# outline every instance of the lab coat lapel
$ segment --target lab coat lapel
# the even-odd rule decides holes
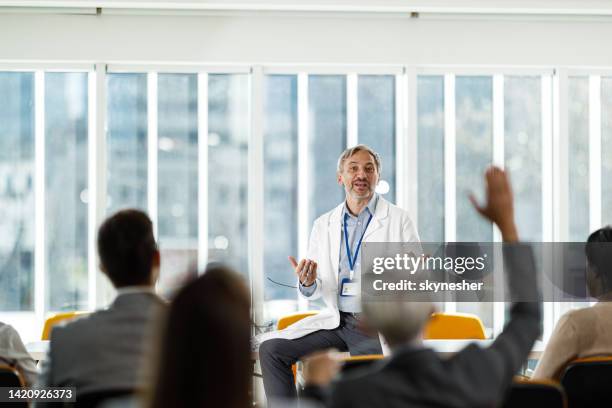
[[[383,223],[389,220],[382,221],[387,217],[389,209],[389,205],[386,200],[379,196],[375,211],[372,220],[369,225],[364,235],[364,241],[367,241],[369,236],[370,236],[375,232],[383,227]]]
[[[330,247],[330,253],[332,269],[331,273],[334,277],[337,286],[338,283],[338,274],[340,250],[342,227],[342,216],[341,218],[344,202],[337,207],[332,213],[329,221],[328,228]]]

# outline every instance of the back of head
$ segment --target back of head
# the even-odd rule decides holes
[[[173,301],[162,338],[156,384],[152,394],[152,407],[214,407],[245,408],[251,405],[252,367],[250,341],[250,302],[247,288],[240,276],[224,266],[216,266],[207,270],[204,274],[181,289]]]
[[[153,232],[152,222],[144,212],[134,209],[126,209],[118,212],[106,219],[99,229],[97,245],[101,263],[104,271],[115,287],[153,284],[153,267],[154,259],[157,253],[157,247]]]
[[[395,347],[409,342],[415,339],[422,331],[426,322],[429,320],[434,310],[434,306],[431,302],[423,301],[408,301],[404,299],[397,299],[394,301],[390,300],[368,301],[363,303],[363,310],[365,318],[369,327],[380,332],[385,338],[391,347]]]
[[[612,226],[606,226],[592,233],[587,240],[586,250],[586,255],[589,267],[599,279],[602,292],[608,292],[612,291]]]

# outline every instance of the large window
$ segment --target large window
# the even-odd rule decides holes
[[[197,93],[198,87],[196,74],[159,74],[157,90],[158,99],[157,108],[158,129],[157,134],[157,224],[158,238],[162,261],[160,279],[160,286],[165,290],[171,291],[182,284],[187,275],[194,273],[197,263],[198,237],[198,106]]]
[[[444,143],[445,130],[444,113],[444,76],[426,76],[418,76],[417,97],[418,171],[417,175],[418,185],[418,228],[421,240],[425,242],[444,242],[445,230],[445,190],[444,181],[445,165],[444,157],[445,152]]]
[[[537,242],[541,242],[543,238],[543,218],[542,214],[543,176],[542,98],[541,78],[536,76],[527,77],[519,76],[507,76],[504,81],[504,164],[511,177],[515,202],[515,215],[522,240]]]
[[[472,207],[467,197],[472,194],[483,201],[484,182],[483,175],[486,168],[493,163],[504,166],[510,174],[513,181],[516,206],[515,213],[522,239],[540,242],[543,238],[543,135],[543,98],[552,98],[542,93],[542,81],[550,79],[545,76],[481,75],[424,75],[417,76],[418,214],[419,231],[423,241],[445,241],[491,242],[499,239],[490,223],[484,221]],[[450,302],[445,305],[446,310],[478,314],[491,334],[503,326],[503,308],[496,308],[494,304],[457,297],[457,302]]]
[[[377,192],[411,212],[423,241],[499,241],[497,230],[474,212],[467,196],[473,192],[482,200],[484,168],[495,162],[509,170],[514,186],[516,216],[522,239],[539,242],[557,237],[584,242],[590,231],[612,221],[611,189],[606,182],[612,173],[608,157],[612,151],[612,79],[578,72],[559,76],[551,71],[507,73],[465,69],[460,71],[418,68],[416,76],[398,69],[305,71],[270,68],[251,72],[233,67],[230,73],[183,69],[179,73],[140,69],[120,69],[54,72],[0,72],[0,107],[0,194],[4,235],[0,240],[0,313],[17,312],[41,316],[50,311],[87,309],[110,301],[96,286],[95,229],[104,216],[130,206],[147,211],[153,219],[162,257],[160,292],[170,294],[208,261],[226,262],[242,273],[252,285],[257,315],[268,321],[295,310],[321,306],[298,301],[295,277],[286,256],[305,257],[313,220],[342,203],[345,194],[336,181],[337,158],[345,148],[362,142],[381,153],[383,170]],[[445,310],[479,314],[492,335],[503,328],[503,307],[490,303],[466,302],[458,298],[446,303]],[[553,197],[566,192],[567,206],[557,206]],[[567,97],[555,100],[554,79]],[[567,303],[556,308],[554,314],[579,305]],[[554,157],[555,151],[567,152],[567,158]],[[101,96],[95,93],[102,83],[106,90]],[[556,103],[562,103],[556,117],[552,110]]]
[[[88,183],[88,81],[86,73],[46,73],[45,78],[45,252],[47,286],[46,309],[55,311],[68,310],[86,310],[88,306],[88,239],[88,202],[89,198]]]
[[[337,171],[337,157],[347,146],[346,137],[346,76],[321,76],[317,75],[309,77],[308,90],[309,109],[308,116],[308,132],[309,148],[306,154],[308,171],[305,175],[311,181],[308,200],[309,204],[309,225],[322,214],[329,211],[342,202],[344,193],[342,187],[338,185],[335,175]]]
[[[486,222],[475,212],[467,198],[471,192],[482,198],[483,185],[483,174],[486,168],[492,163],[493,155],[492,145],[493,133],[492,94],[492,77],[470,77],[456,77],[455,89],[456,129],[455,147],[456,151],[456,240],[472,242],[492,242],[492,229],[490,224]]]
[[[482,200],[484,187],[483,178],[484,171],[493,161],[493,82],[491,77],[483,76],[457,76],[455,84],[455,96],[456,128],[455,132],[456,172],[455,202],[456,206],[455,240],[471,242],[491,242],[493,238],[493,230],[491,224],[483,219],[473,208],[468,198],[469,194],[474,194]],[[489,328],[493,328],[493,308],[491,303],[478,302],[477,299],[459,299],[455,309],[460,312],[474,313],[480,316],[485,326]]]
[[[272,75],[266,77],[264,107],[264,202],[264,236],[269,238],[264,240],[264,271],[266,279],[264,289],[266,305],[264,315],[269,318],[294,311],[296,306],[296,289],[289,287],[296,283],[287,256],[298,256],[298,189],[300,185],[298,179],[297,75]]]
[[[159,287],[162,293],[169,295],[187,279],[197,273],[198,255],[208,260],[228,263],[242,273],[248,274],[247,211],[247,166],[249,123],[249,79],[247,75],[210,74],[206,84],[198,84],[198,74],[147,73],[110,73],[108,77],[108,159],[107,202],[108,214],[123,208],[134,207],[148,211],[155,223],[162,259]],[[208,241],[208,254],[198,254],[200,236],[199,189],[206,184]],[[207,107],[208,134],[199,135],[199,103]],[[208,99],[202,102],[198,99],[200,86],[207,89]],[[207,143],[207,157],[200,157],[199,143]],[[205,173],[200,174],[200,160],[207,164]]]
[[[585,241],[589,231],[589,77],[570,77],[568,83],[568,125],[569,131],[568,144],[569,202],[568,212],[569,228],[569,240],[578,242]]]
[[[118,210],[128,207],[146,210],[148,186],[147,179],[148,150],[147,111],[147,79],[146,74],[109,74],[107,90],[108,95],[107,144],[107,176],[108,194],[106,199],[107,213],[111,214]]]
[[[602,214],[601,225],[612,225],[612,183],[608,182],[612,179],[612,160],[608,159],[612,157],[612,77],[605,77],[601,79],[601,163],[602,167],[601,182],[601,192]]]
[[[368,145],[380,154],[383,166],[377,191],[385,196],[385,198],[394,203],[396,202],[396,128],[395,77],[391,75],[360,75],[358,79],[358,142]]]
[[[0,72],[0,95],[5,96],[0,99],[0,210],[2,214],[0,221],[3,231],[0,237],[0,311],[21,311],[34,309],[34,243],[35,234],[34,213],[35,154],[34,133],[34,74],[28,73]]]
[[[209,228],[208,237],[209,259],[228,263],[244,274],[248,276],[248,215],[247,204],[249,196],[248,177],[249,108],[249,79],[247,75],[210,75],[208,83],[208,177],[208,206]]]

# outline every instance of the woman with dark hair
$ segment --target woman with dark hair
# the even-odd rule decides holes
[[[592,356],[612,354],[612,227],[607,226],[592,233],[587,240],[586,250],[587,266],[586,270],[587,284],[590,295],[598,299],[598,303],[593,306],[569,311],[560,318],[533,375],[533,379],[559,379],[566,365],[574,359]]]
[[[218,265],[209,268],[204,274],[181,289],[173,300],[161,339],[162,343],[158,356],[157,379],[151,394],[150,407],[155,408],[182,407],[211,407],[246,408],[251,406],[252,374],[253,365],[251,360],[250,337],[250,302],[248,290],[240,276],[228,268]]]

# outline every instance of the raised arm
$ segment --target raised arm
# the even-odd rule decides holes
[[[465,386],[466,395],[477,405],[498,403],[506,387],[510,385],[512,378],[526,361],[529,353],[540,332],[541,315],[534,257],[530,246],[518,243],[518,234],[514,220],[512,192],[508,175],[500,168],[492,167],[486,171],[486,204],[480,207],[472,196],[471,199],[476,209],[481,215],[497,225],[505,242],[503,251],[505,271],[512,299],[523,301],[514,301],[511,307],[509,321],[502,332],[489,348],[483,349],[471,345],[453,358],[451,369],[461,371],[458,375],[465,374],[462,382]]]

